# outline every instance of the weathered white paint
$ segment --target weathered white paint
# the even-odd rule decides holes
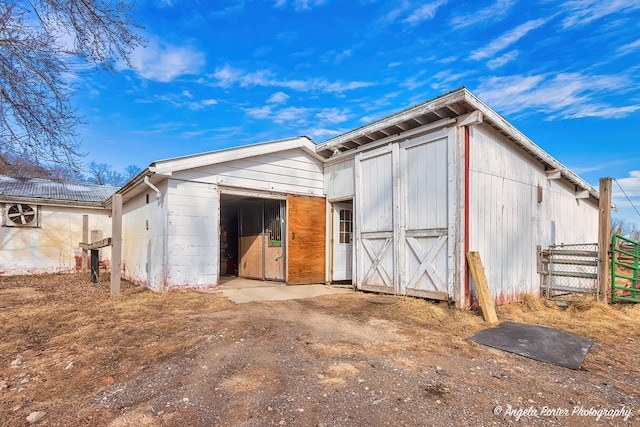
[[[40,205],[39,211],[41,227],[0,227],[0,274],[8,275],[21,274],[31,274],[80,271],[81,267],[81,261],[82,251],[79,247],[82,237],[83,215],[88,215],[89,230],[97,230],[107,237],[110,233],[111,223],[108,210],[56,206]],[[106,268],[110,261],[110,248],[102,248],[100,252],[100,258]],[[30,204],[36,207],[36,202]]]
[[[214,287],[218,285],[219,269],[219,228],[220,206],[218,186],[194,182],[187,182],[171,178],[168,182],[167,235],[166,284],[168,288],[179,287]]]
[[[342,200],[354,197],[355,193],[354,160],[354,157],[340,162],[327,164],[324,168],[325,191],[327,200],[331,201],[336,200]]]
[[[401,184],[400,233],[400,266],[400,288],[402,294],[425,296],[433,298],[447,299],[450,289],[449,252],[449,189],[449,156],[447,130],[431,134],[400,143],[400,180]]]
[[[333,258],[332,267],[332,280],[337,281],[352,280],[353,251],[353,229],[351,229],[351,238],[341,242],[341,212],[348,212],[347,215],[351,215],[353,221],[353,207],[352,203],[334,203],[332,215],[333,222],[332,227],[333,234],[332,239],[332,254]]]
[[[597,241],[598,208],[595,199],[576,199],[575,186],[567,181],[548,174],[544,165],[520,148],[493,127],[483,124],[470,128],[469,217],[469,250],[478,251],[481,255],[492,295],[496,301],[501,302],[519,298],[524,293],[538,293],[540,281],[536,264],[536,245],[546,247],[554,243],[588,243]],[[542,203],[538,203],[538,185],[543,187]]]
[[[324,179],[322,162],[304,150],[295,148],[288,150],[209,165],[173,173],[174,178],[215,184],[229,188],[237,188],[286,194],[324,197]]]
[[[355,176],[357,192],[354,202],[355,218],[355,243],[356,259],[355,280],[356,286],[360,289],[372,290],[388,293],[397,293],[396,264],[394,260],[394,195],[398,191],[393,189],[396,183],[394,176],[398,169],[394,167],[393,144],[364,153],[360,153],[355,160]]]
[[[448,298],[452,287],[450,236],[454,236],[455,215],[449,215],[450,204],[449,187],[456,183],[449,179],[450,168],[449,149],[449,128],[436,131],[357,155],[355,162],[357,189],[355,208],[356,212],[356,284],[361,289],[442,299]]]
[[[144,192],[128,200],[123,206],[123,230],[122,234],[123,240],[122,252],[123,256],[123,277],[135,283],[148,287],[153,290],[162,291],[166,289],[166,259],[167,241],[166,234],[167,212],[167,180],[158,184],[161,194],[161,198],[157,200],[155,191],[149,188]]]

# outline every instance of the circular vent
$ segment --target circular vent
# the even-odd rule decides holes
[[[8,212],[8,218],[16,224],[21,225],[25,225],[29,224],[34,220],[36,216],[36,212],[31,206],[22,204],[16,204],[9,207]]]

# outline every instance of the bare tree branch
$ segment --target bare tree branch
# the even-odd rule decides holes
[[[121,59],[130,66],[129,55],[134,48],[143,44],[143,39],[136,33],[141,27],[132,20],[135,1],[117,0],[0,0],[0,155],[24,156],[40,164],[65,165],[77,169],[82,147],[76,140],[75,128],[81,122],[71,102],[74,92],[66,76],[76,73],[70,66],[79,59],[113,73],[116,62]],[[73,38],[73,46],[64,44],[65,36]]]

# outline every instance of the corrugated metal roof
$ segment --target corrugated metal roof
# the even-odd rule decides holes
[[[62,183],[44,179],[34,178],[16,178],[4,176],[0,176],[0,197],[9,198],[13,197],[54,201],[82,202],[91,204],[102,203],[112,195],[119,188],[108,186],[71,183]]]

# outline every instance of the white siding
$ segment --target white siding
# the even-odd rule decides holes
[[[325,166],[324,171],[325,189],[327,200],[342,200],[354,197],[355,191],[354,160],[353,158],[337,163],[335,163]]]
[[[563,180],[547,181],[544,165],[516,146],[503,135],[488,125],[484,124],[470,128],[469,215],[469,250],[480,252],[493,298],[500,302],[517,299],[524,293],[538,293],[540,281],[536,264],[536,245],[546,247],[555,242],[576,243],[597,241],[598,210],[596,200],[576,200],[574,187]],[[539,204],[537,199],[538,185],[543,186],[543,201]]]
[[[314,196],[324,196],[323,166],[321,162],[299,148],[286,151],[231,161],[174,173],[174,177],[187,180],[213,183],[226,187],[299,195]]]
[[[109,237],[111,233],[111,221],[109,215],[110,211],[99,209],[86,209],[70,207],[55,207],[42,205],[40,209],[40,228],[27,227],[0,227],[0,273],[5,275],[64,272],[72,272],[80,269],[82,251],[79,247],[82,237],[83,214],[89,215],[89,230],[101,230],[103,237]],[[105,248],[100,251],[100,257],[106,267],[110,260],[110,248]]]
[[[168,189],[167,243],[167,288],[189,286],[206,287],[218,285],[219,259],[219,217],[220,213],[218,189],[215,185],[181,181],[169,178]]]
[[[123,278],[161,292],[166,289],[165,270],[166,234],[166,222],[167,180],[157,185],[163,196],[157,200],[155,191],[150,189],[126,202],[123,207],[123,246],[122,250],[123,258]],[[146,203],[147,194],[150,202]]]

